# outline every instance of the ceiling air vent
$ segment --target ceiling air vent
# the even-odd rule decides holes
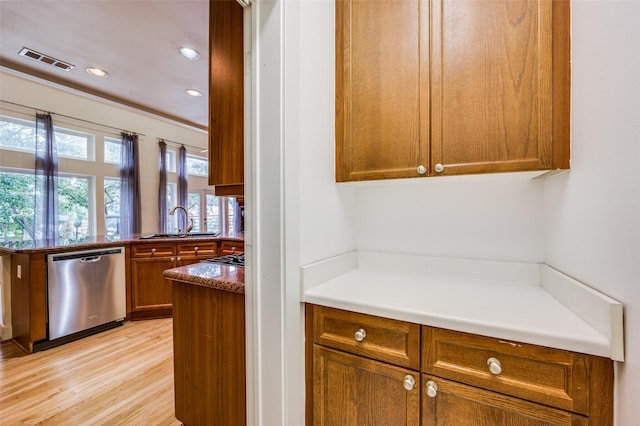
[[[51,65],[64,71],[69,71],[75,67],[74,65],[68,63],[46,55],[25,47],[18,53],[22,56],[41,62],[46,64]]]

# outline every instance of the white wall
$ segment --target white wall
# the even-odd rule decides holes
[[[135,132],[146,136],[140,136],[140,170],[142,206],[142,233],[158,232],[158,204],[157,199],[159,178],[158,169],[158,137],[197,147],[207,148],[208,144],[207,132],[151,116],[145,113],[135,112],[112,104],[39,83],[4,71],[0,71],[0,99],[64,115]],[[206,178],[190,177],[190,186],[207,187]],[[16,108],[0,101],[0,113],[3,109]],[[68,120],[54,115],[54,126],[58,120]],[[194,155],[203,155],[192,150]],[[169,148],[176,148],[170,144]]]
[[[572,171],[546,181],[544,210],[546,241],[546,262],[623,303],[625,316],[626,362],[617,365],[616,400],[617,426],[636,425],[640,420],[640,407],[637,402],[640,391],[640,84],[640,1],[574,1],[572,7]]]
[[[299,84],[296,88],[298,104],[291,108],[298,111],[299,134],[296,141],[299,151],[300,264],[305,264],[356,249],[356,188],[348,186],[335,184],[335,89],[335,50],[333,42],[335,35],[334,19],[335,11],[333,1],[303,1],[299,3],[298,25],[299,31],[296,36],[304,48],[300,50],[295,66],[299,75]]]
[[[358,188],[357,199],[357,245],[359,250],[381,251],[452,257],[517,261],[541,261],[543,257],[542,219],[543,180],[532,179],[530,174],[509,173],[483,176],[446,177],[419,179],[409,184],[405,181],[397,184]]]

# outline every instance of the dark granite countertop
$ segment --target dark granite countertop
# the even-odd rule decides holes
[[[207,262],[201,262],[180,267],[165,270],[163,274],[166,278],[184,283],[244,294],[245,290],[245,271],[243,267],[216,264]]]
[[[244,235],[243,233],[225,234],[214,236],[208,235],[184,237],[148,238],[143,238],[150,234],[134,234],[126,236],[93,236],[74,239],[63,239],[28,241],[12,241],[0,243],[0,254],[5,253],[44,253],[74,250],[82,250],[105,247],[109,247],[125,245],[132,243],[138,243],[151,244],[161,242],[180,242],[204,240],[229,240],[244,241]]]

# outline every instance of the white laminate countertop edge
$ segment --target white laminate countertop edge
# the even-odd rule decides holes
[[[615,301],[578,282],[544,265],[533,263],[499,262],[366,252],[352,252],[301,267],[302,298],[304,302],[487,336],[607,357],[619,361],[623,360],[622,323],[622,306]],[[548,286],[541,285],[541,280],[553,278]],[[585,303],[585,308],[580,310],[579,303]],[[581,292],[590,294],[581,297]]]

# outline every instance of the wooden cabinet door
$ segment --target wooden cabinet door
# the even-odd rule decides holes
[[[429,161],[429,8],[418,0],[385,1],[336,0],[336,181],[347,181],[415,177],[420,176],[416,168],[422,164],[427,169]]]
[[[554,153],[553,138],[554,114],[567,125],[569,121],[568,109],[553,108],[554,96],[558,97],[569,87],[561,84],[563,76],[554,66],[568,65],[569,52],[562,52],[563,43],[555,43],[553,26],[568,28],[568,22],[554,22],[553,9],[568,8],[568,2],[545,0],[502,1],[458,0],[454,1],[434,0],[432,4],[433,27],[432,36],[432,122],[431,159],[433,174],[458,174],[548,169],[554,167],[568,167],[568,152],[560,153],[562,144],[568,148],[568,133],[563,140],[555,140],[558,152]],[[553,87],[555,77],[557,85]]]
[[[215,186],[216,195],[243,195],[244,169],[244,96],[243,8],[235,0],[209,1],[210,15],[210,35],[209,48],[210,56],[209,79],[209,184]]]
[[[174,257],[142,257],[131,259],[132,289],[132,318],[144,316],[147,317],[170,316],[172,304],[172,286],[171,281],[163,277],[164,270],[176,267],[176,261]]]
[[[370,425],[393,426],[418,425],[420,420],[419,373],[414,371],[315,345],[314,350],[314,425],[333,426],[366,426]],[[411,376],[415,382],[412,390],[406,390],[402,384]]]
[[[422,388],[422,426],[454,425],[477,426],[489,425],[494,426],[584,426],[588,424],[587,417],[519,399],[442,379],[433,376],[423,375]],[[427,385],[431,388],[428,394]]]

